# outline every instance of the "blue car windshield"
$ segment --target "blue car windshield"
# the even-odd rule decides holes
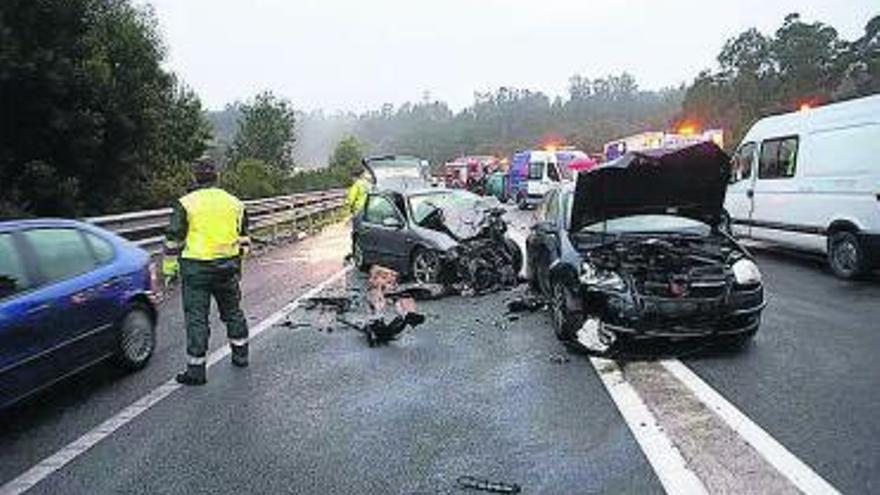
[[[688,233],[705,236],[710,234],[711,229],[708,224],[686,217],[672,215],[654,214],[645,214],[622,217],[592,224],[582,228],[580,232],[589,233],[629,234],[646,233]]]

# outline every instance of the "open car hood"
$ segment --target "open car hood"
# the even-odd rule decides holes
[[[674,150],[659,150],[643,152],[629,152],[617,159],[578,175],[572,208],[570,229],[575,232],[586,226],[619,217],[644,214],[671,214],[692,218],[713,225],[718,223],[722,214],[725,194],[730,172],[730,160],[727,154],[712,142],[706,142]]]
[[[365,158],[362,163],[372,176],[375,184],[386,184],[390,182],[422,182],[426,180],[428,171],[427,162],[416,157],[397,155],[388,155]]]

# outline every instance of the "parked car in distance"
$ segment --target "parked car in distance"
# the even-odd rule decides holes
[[[532,287],[549,297],[555,333],[560,340],[579,343],[593,350],[603,350],[620,339],[710,337],[744,343],[758,331],[764,300],[760,271],[749,253],[728,234],[722,206],[730,164],[727,155],[712,143],[704,143],[674,151],[629,152],[620,158],[579,175],[576,185],[568,184],[549,192],[526,242],[527,259],[526,274]]]
[[[113,358],[119,366],[134,371],[146,365],[155,348],[157,311],[154,300],[158,287],[157,274],[151,271],[148,254],[128,241],[95,226],[71,220],[42,219],[0,222],[0,408],[6,407],[106,358]]]
[[[505,204],[508,200],[508,174],[502,170],[497,170],[488,175],[486,179],[486,194],[493,196],[501,202]]]
[[[516,152],[511,159],[508,174],[509,179],[508,184],[509,189],[508,196],[515,200],[520,209],[524,209],[540,204],[547,190],[561,182],[564,176],[559,168],[558,161],[555,153],[548,151],[527,150]]]
[[[735,234],[825,254],[834,274],[846,279],[861,277],[880,263],[880,95],[867,97],[762,119],[755,123],[746,134],[734,155],[734,167],[725,205],[733,219]]]

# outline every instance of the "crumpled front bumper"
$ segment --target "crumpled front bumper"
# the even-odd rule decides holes
[[[595,315],[601,320],[604,331],[636,338],[681,338],[746,335],[755,333],[760,326],[761,314],[766,304],[763,292],[763,286],[751,288],[742,288],[734,290],[724,297],[708,298],[684,298],[638,297],[623,303],[619,301],[609,302],[606,306],[606,310]]]

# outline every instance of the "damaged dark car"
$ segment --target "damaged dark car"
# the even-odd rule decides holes
[[[515,284],[523,263],[523,255],[517,244],[506,236],[507,224],[502,217],[505,211],[494,198],[484,198],[466,191],[432,187],[426,182],[415,179],[415,174],[403,180],[399,164],[389,164],[384,160],[369,160],[365,163],[377,181],[370,192],[364,209],[353,219],[352,238],[353,263],[363,270],[374,264],[391,268],[421,284],[455,287],[462,291],[484,292],[496,287]],[[398,171],[393,175],[381,170],[392,166]]]
[[[703,143],[684,148],[641,153],[633,152],[579,176],[576,185],[567,185],[548,194],[538,221],[527,238],[527,276],[529,283],[549,299],[555,333],[560,340],[582,345],[591,350],[603,351],[623,341],[644,338],[687,339],[706,336],[735,344],[747,343],[758,331],[765,302],[760,272],[751,254],[731,237],[723,204],[730,167],[729,157],[713,143]]]

